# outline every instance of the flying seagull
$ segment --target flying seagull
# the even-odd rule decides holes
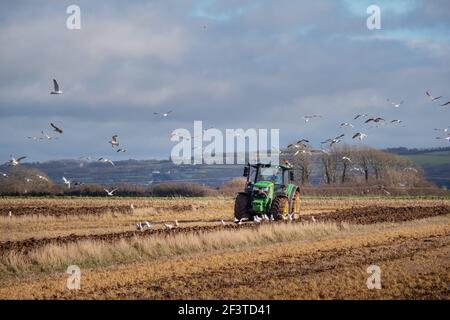
[[[103,190],[107,193],[108,196],[113,196],[115,191],[117,191],[117,189],[114,189],[110,191],[106,189]]]
[[[359,132],[355,134],[352,138],[353,139],[360,138],[358,139],[362,140],[367,137],[367,134],[366,134]]]
[[[50,123],[51,127],[55,130],[54,131],[59,133],[60,134],[64,133],[62,132],[64,131],[52,123]]]
[[[450,101],[447,102],[441,105],[443,107],[449,105],[450,105]]]
[[[154,115],[160,115],[164,117],[168,117],[169,114],[173,112],[173,110],[169,110],[171,111],[168,111],[164,113],[161,114],[157,112],[154,112]]]
[[[118,135],[113,135],[111,141],[108,142],[110,143],[112,147],[118,147],[119,145],[119,143],[117,139],[118,137]]]
[[[399,108],[404,102],[405,101],[402,101],[398,103],[393,102],[389,99],[386,100],[391,103],[395,108]]]
[[[37,175],[38,178],[45,181],[49,182],[48,178],[45,177],[41,175]]]
[[[364,173],[364,170],[362,168],[355,166],[351,168],[350,171],[358,172],[360,173]]]
[[[354,125],[350,123],[344,122],[346,123],[341,123],[340,128],[347,127],[355,128],[354,127]]]
[[[64,93],[60,90],[60,89],[59,85],[55,79],[53,79],[53,83],[54,89],[55,90],[51,91],[51,95],[52,94],[56,95]]]
[[[26,158],[26,156],[23,156],[16,159],[17,158],[14,158],[11,154],[9,162],[9,164],[7,165],[12,166],[16,166],[20,164],[20,161]]]
[[[47,134],[43,131],[41,131],[41,133],[47,140],[51,140],[58,139],[57,137],[52,137]],[[41,137],[40,139],[42,139]]]
[[[68,186],[69,190],[71,186],[71,181],[67,179],[67,178],[63,176],[62,178],[63,182]]]
[[[386,120],[380,117],[375,117],[377,118],[370,118],[365,121],[365,123],[368,123],[372,121],[376,123],[381,122],[379,121],[384,121]]]
[[[395,119],[397,120],[392,120],[391,123],[398,123],[399,124],[403,122],[402,120],[399,120]]]
[[[32,140],[36,141],[43,140],[43,138],[41,137],[29,136],[26,138]]]
[[[8,174],[1,172],[0,171],[0,176],[4,177],[5,178],[9,177],[8,176]]]
[[[350,158],[345,156],[343,156],[342,159],[343,160],[350,162],[352,162]]]
[[[434,97],[432,96],[430,92],[427,91],[426,94],[430,99],[432,102],[441,98],[442,98],[442,96]]]
[[[356,120],[361,117],[366,117],[369,115],[367,114],[359,114],[355,116],[354,120]]]
[[[118,153],[120,152],[124,153],[128,151],[125,149],[120,148],[119,149],[118,148],[116,152]]]
[[[98,161],[100,162],[109,163],[113,166],[115,166],[114,162],[112,160],[105,158],[99,158]]]
[[[315,118],[322,118],[322,116],[320,115],[307,115],[302,117],[306,124],[307,123],[312,119]]]

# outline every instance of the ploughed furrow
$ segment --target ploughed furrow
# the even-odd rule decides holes
[[[0,253],[11,251],[17,251],[25,253],[33,249],[41,247],[50,244],[63,244],[85,240],[107,241],[111,242],[123,239],[129,239],[135,237],[166,236],[181,233],[198,233],[215,231],[220,230],[234,230],[246,228],[258,228],[261,224],[276,223],[274,222],[264,222],[260,224],[254,223],[233,224],[193,226],[179,227],[171,229],[159,229],[140,231],[129,231],[113,233],[86,235],[78,235],[74,234],[66,236],[39,239],[31,238],[25,240],[15,241],[8,241],[0,243]],[[315,216],[315,220],[319,222],[334,222],[339,223],[344,222],[358,224],[369,224],[385,222],[401,222],[443,215],[450,214],[450,206],[433,206],[431,207],[377,207],[355,208],[340,210]],[[295,220],[294,223],[300,223],[304,221],[308,221],[309,216],[302,216],[302,220]]]
[[[399,207],[385,207],[373,206],[362,208],[354,208],[337,210],[333,212],[315,215],[315,220],[323,222],[346,222],[356,224],[370,224],[386,222],[402,222],[448,214],[450,213],[450,206],[441,205],[443,206],[415,207],[417,206]]]
[[[10,211],[15,216],[27,216],[31,215],[44,216],[53,216],[58,217],[86,215],[99,215],[107,213],[116,213],[131,214],[133,210],[130,205],[112,205],[90,206],[54,206],[42,205],[38,206],[20,205],[12,205],[8,206],[0,207],[0,216],[8,216]],[[195,206],[191,205],[175,204],[176,205],[162,206],[146,206],[141,208],[158,211],[173,211],[182,212],[207,208],[204,206]]]

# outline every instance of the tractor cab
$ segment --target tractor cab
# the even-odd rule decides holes
[[[276,220],[285,219],[299,211],[299,188],[294,182],[293,167],[287,160],[283,164],[279,165],[256,163],[258,164],[248,164],[244,167],[244,171],[243,175],[247,178],[247,180],[244,192],[240,192],[237,196],[235,204],[235,218],[239,220],[244,218],[250,219],[256,216],[261,216],[270,217]]]
[[[243,176],[247,178],[247,187],[251,187],[259,182],[270,182],[274,185],[275,189],[279,189],[287,186],[290,182],[294,180],[293,169],[292,165],[285,161],[285,164],[281,165],[263,164],[259,163],[255,164],[249,164],[244,168],[244,172]]]

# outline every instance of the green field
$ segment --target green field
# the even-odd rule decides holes
[[[422,154],[418,154],[406,155],[414,164],[419,165],[439,165],[450,164],[450,151],[438,151],[434,152],[431,152]]]

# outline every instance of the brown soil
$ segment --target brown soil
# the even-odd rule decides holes
[[[112,242],[122,239],[129,239],[135,237],[148,237],[154,235],[169,235],[179,233],[196,233],[214,231],[221,229],[228,230],[246,228],[256,228],[260,225],[252,223],[248,223],[240,225],[235,224],[219,225],[209,225],[180,227],[170,230],[164,229],[160,229],[141,231],[129,231],[113,233],[84,235],[80,235],[72,234],[68,236],[34,239],[36,238],[29,238],[25,240],[0,242],[0,254],[10,251],[16,251],[24,253],[37,248],[50,244],[63,244],[85,240],[95,240]],[[316,221],[333,222],[339,223],[344,222],[358,224],[370,224],[384,222],[400,222],[426,218],[442,215],[450,214],[450,206],[444,206],[422,207],[414,206],[416,207],[376,207],[356,208],[340,210],[315,216]],[[296,220],[296,222],[307,221],[311,218],[307,216],[302,216],[302,221]]]
[[[344,209],[329,213],[324,213],[314,216],[317,221],[328,222],[346,222],[356,224],[369,224],[385,222],[401,222],[448,214],[450,213],[450,206],[443,206],[421,207],[414,206],[404,207],[388,207],[370,206],[372,207]]]
[[[82,290],[70,291],[65,288],[66,274],[58,275],[18,282],[14,280],[0,288],[0,297],[12,299],[16,298],[55,299],[449,299],[449,280],[450,229],[448,225],[425,225],[412,224],[404,226],[399,225],[389,230],[369,230],[367,234],[320,241],[280,244],[237,252],[230,252],[113,267],[100,270],[85,270],[82,277]],[[380,265],[382,290],[369,290],[366,285],[368,265]]]

